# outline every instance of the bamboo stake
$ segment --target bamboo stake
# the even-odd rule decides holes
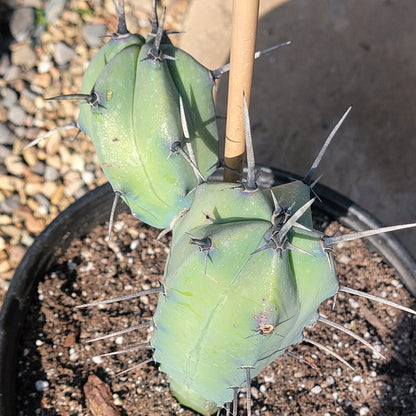
[[[234,170],[241,173],[243,169],[243,165],[245,149],[244,124],[243,113],[243,95],[244,93],[249,107],[250,101],[254,62],[255,46],[257,27],[259,4],[259,0],[233,0],[232,21],[232,33],[230,63],[230,68],[225,145],[225,154],[224,152],[225,165]],[[224,181],[229,182],[235,182],[241,178],[238,175],[225,169],[224,176]]]

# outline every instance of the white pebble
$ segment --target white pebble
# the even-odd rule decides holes
[[[355,375],[352,380],[354,381],[352,382],[362,382],[363,380],[361,376],[359,375]]]
[[[69,359],[69,360],[73,362],[77,362],[79,360],[80,356],[78,353],[73,353],[75,354],[70,354]]]
[[[364,406],[365,407],[360,408],[359,412],[360,416],[365,416],[369,414],[370,410],[368,407]]]
[[[94,356],[92,359],[93,362],[98,365],[101,364],[102,364],[103,360],[102,357],[98,356]]]
[[[316,394],[320,394],[322,391],[322,387],[320,385],[316,385],[311,389],[311,393]]]
[[[115,343],[118,345],[122,345],[124,341],[124,340],[123,336],[119,336],[115,338]]]
[[[38,73],[42,74],[43,73],[48,73],[50,70],[52,66],[52,62],[50,60],[44,61],[46,60],[41,60],[41,61],[38,65],[37,70],[38,68]]]
[[[326,381],[328,385],[328,386],[333,385],[335,381],[333,377],[332,376],[328,376],[326,379]]]
[[[121,399],[118,394],[113,394],[114,405],[115,404],[117,406],[121,406],[123,405],[123,401]]]
[[[49,382],[45,380],[37,380],[35,383],[35,387],[37,391],[45,391],[49,386]]]
[[[38,347],[43,345],[45,343],[41,340],[37,339],[35,342],[35,345],[38,346]]]
[[[140,245],[140,241],[138,240],[133,240],[130,245],[130,249],[133,251],[134,250]]]
[[[90,171],[84,171],[83,173],[82,171],[81,177],[85,184],[90,185],[93,183],[95,178],[93,173]]]
[[[352,308],[357,309],[359,308],[359,303],[355,300],[351,298],[349,298],[349,302]]]
[[[265,375],[264,377],[264,381],[267,383],[274,383],[275,381],[275,377],[273,373],[270,375]]]

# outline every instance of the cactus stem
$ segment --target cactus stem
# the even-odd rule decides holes
[[[161,286],[142,291],[137,292],[132,294],[125,295],[104,300],[96,301],[85,304],[75,306],[74,308],[77,309],[88,308],[86,307],[96,306],[100,305],[113,303],[121,301],[128,300],[156,293],[160,293],[165,291],[162,285]]]
[[[291,41],[288,41],[281,43],[265,49],[258,51],[256,51],[254,55],[254,59],[257,59],[270,53],[284,46],[291,44]],[[211,77],[215,80],[219,79],[222,75],[230,70],[230,63],[228,62],[229,63],[225,64],[218,68],[214,70],[209,71],[211,75]]]
[[[352,331],[337,323],[327,319],[321,315],[320,315],[317,321],[320,322],[324,323],[345,333],[354,338],[370,349],[371,349],[374,354],[383,359],[386,359],[386,357],[382,355],[379,351],[375,350],[377,349],[369,343],[363,338],[356,334]]]
[[[347,367],[354,372],[356,372],[354,368],[344,359],[338,354],[331,349],[322,344],[307,337],[303,337],[303,341],[313,345],[317,347],[319,349],[323,351],[337,359],[343,364]]]
[[[298,360],[301,364],[305,364],[309,366],[315,370],[318,370],[317,366],[316,366],[303,358],[303,356],[290,351],[286,351],[286,354]]]
[[[351,105],[343,115],[339,121],[333,129],[326,140],[320,151],[318,155],[314,161],[309,171],[303,180],[305,184],[309,185],[312,178],[323,157],[333,138],[341,126],[345,119],[348,115],[352,108]]]
[[[154,321],[150,320],[140,324],[121,330],[115,331],[105,335],[84,341],[87,343],[90,343],[106,339],[117,336],[137,330],[143,328],[147,327],[151,327],[153,326],[153,322]]]
[[[377,296],[351,288],[341,285],[339,287],[339,291],[359,296],[379,303],[387,305],[406,312],[411,314],[416,315],[416,310],[412,309],[396,303]]]
[[[150,359],[145,360],[134,366],[122,371],[115,374],[116,377],[120,376],[128,372],[132,371],[136,369],[153,361],[154,361],[153,358],[148,358]]]
[[[406,224],[394,226],[383,227],[376,229],[357,232],[353,232],[348,234],[337,236],[331,236],[333,237],[325,236],[322,237],[323,244],[325,249],[331,249],[333,246],[342,242],[350,241],[362,238],[365,238],[380,234],[408,228],[416,227],[416,223],[409,223],[411,224]]]
[[[33,140],[27,145],[22,149],[23,151],[38,144],[40,142],[56,133],[76,128],[80,129],[79,128],[77,124],[78,123],[68,123],[70,124],[63,125],[55,128],[49,131],[43,135]]]
[[[114,198],[110,214],[108,230],[108,232],[105,240],[107,241],[107,242],[111,240],[111,236],[113,225],[115,213],[118,202],[121,195],[121,192],[119,191],[115,191],[114,196]]]
[[[253,191],[257,190],[257,187],[255,179],[255,162],[253,146],[250,124],[249,114],[247,102],[246,97],[243,91],[243,111],[244,123],[245,137],[246,147],[247,169],[247,176],[246,189],[249,191]]]
[[[111,352],[98,355],[92,358],[98,358],[116,355],[125,354],[142,349],[153,349],[153,347],[150,342],[145,342],[125,349]]]

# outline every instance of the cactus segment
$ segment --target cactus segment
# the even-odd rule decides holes
[[[150,225],[159,228],[166,228],[176,216],[189,207],[194,197],[192,191],[214,171],[217,166],[218,136],[212,94],[212,83],[208,80],[209,72],[190,56],[171,45],[163,30],[165,11],[159,26],[156,14],[152,24],[152,32],[145,41],[141,36],[131,35],[126,28],[122,1],[119,8],[119,22],[118,31],[94,58],[84,77],[81,92],[77,97],[90,105],[81,105],[79,123],[80,128],[92,138],[103,170],[114,190],[127,204],[135,216]]]
[[[225,224],[209,224],[192,234],[201,240],[211,237],[212,245],[205,272],[205,255],[193,244],[189,244],[189,236],[181,234],[178,238],[175,233],[164,281],[166,296],[161,298],[154,319],[156,328],[151,341],[155,350],[154,359],[161,363],[161,370],[167,373],[171,380],[173,393],[180,397],[190,396],[185,403],[195,395],[205,398],[199,402],[187,405],[205,414],[206,401],[211,402],[215,411],[217,406],[232,400],[232,391],[227,387],[244,385],[245,373],[239,368],[245,364],[256,367],[255,375],[262,367],[261,360],[272,361],[271,355],[277,351],[282,354],[280,346],[275,344],[281,340],[280,332],[287,330],[288,320],[297,314],[296,308],[298,304],[294,279],[284,279],[291,272],[287,254],[280,258],[271,249],[255,255],[250,254],[263,242],[270,224],[264,221],[244,221]],[[172,334],[173,324],[186,314],[186,324]],[[181,256],[177,256],[174,246],[181,250]],[[230,256],[230,250],[239,255]],[[178,351],[178,355],[171,352]]]
[[[319,317],[317,309],[321,302],[338,291],[338,281],[322,244],[321,234],[312,230],[310,188],[300,180],[264,191],[249,191],[235,184],[219,183],[204,183],[197,187],[194,203],[188,212],[174,223],[172,241],[164,276],[165,295],[161,296],[154,316],[155,328],[151,343],[155,350],[154,359],[161,364],[161,370],[169,375],[172,392],[181,402],[203,414],[209,414],[233,399],[232,386],[242,388],[247,382],[246,368],[250,368],[250,377],[254,377],[292,344],[302,341],[302,332],[305,326],[315,322]],[[177,322],[183,322],[186,315],[186,323],[178,328]]]
[[[119,95],[125,101],[126,111],[119,112],[115,107],[115,112],[109,121],[119,130],[125,131],[130,122],[131,129],[128,133],[130,150],[124,153],[124,158],[128,157],[136,167],[129,175],[125,175],[123,186],[113,186],[113,188],[122,191],[122,196],[136,216],[145,222],[159,228],[167,227],[175,215],[189,206],[194,196],[188,194],[199,184],[191,165],[180,153],[172,153],[172,149],[179,143],[183,146],[184,136],[181,123],[180,112],[179,95],[173,83],[165,61],[154,57],[153,40],[142,46],[136,60],[135,72],[131,79],[135,80],[133,89],[129,86],[124,87],[131,89],[127,95]],[[117,162],[114,169],[125,170]],[[120,116],[126,118],[120,123]],[[117,174],[113,168],[111,174]],[[133,100],[126,100],[131,95]]]

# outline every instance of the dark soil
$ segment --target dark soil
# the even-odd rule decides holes
[[[162,277],[167,248],[155,241],[158,231],[144,225],[127,214],[121,214],[116,222],[112,242],[106,243],[107,225],[97,227],[80,241],[75,241],[62,259],[39,285],[38,296],[30,310],[19,352],[17,416],[86,415],[129,416],[144,415],[196,415],[191,410],[181,407],[170,394],[167,378],[153,362],[121,375],[115,375],[151,357],[150,349],[92,360],[97,355],[123,349],[149,340],[152,331],[148,328],[93,343],[85,341],[148,320],[155,310],[157,295],[84,309],[73,309],[77,305],[99,299],[104,299],[158,286]],[[380,359],[356,340],[321,323],[305,331],[307,336],[334,350],[354,367],[355,373],[337,360],[309,344],[301,344],[289,350],[304,360],[287,355],[279,358],[252,382],[253,415],[416,415],[416,342],[415,319],[409,314],[340,292],[332,311],[333,299],[323,302],[320,311],[331,320],[344,324],[380,350],[387,360]],[[364,242],[356,241],[337,246],[336,265],[341,283],[413,307],[415,303],[394,272],[377,254],[371,254]],[[245,394],[241,393],[239,415],[245,414]],[[326,232],[333,232],[339,225],[332,222]]]

